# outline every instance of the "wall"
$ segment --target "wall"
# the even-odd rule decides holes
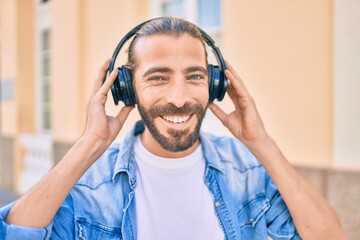
[[[16,45],[18,34],[17,29],[17,2],[9,0],[0,0],[0,30],[2,34],[0,34],[0,44],[1,49],[0,54],[0,83],[3,88],[8,83],[11,92],[7,98],[8,99],[3,99],[5,93],[1,92],[1,102],[0,121],[1,133],[5,136],[14,136],[17,130],[16,117],[15,87],[15,82],[18,76],[16,69],[18,55]]]
[[[53,76],[54,82],[53,94],[54,98],[54,108],[53,123],[54,127],[53,131],[56,144],[67,144],[76,140],[82,133],[86,120],[85,109],[93,82],[97,75],[100,67],[106,59],[110,57],[118,42],[127,31],[144,18],[145,10],[147,6],[145,1],[107,1],[107,4],[97,1],[68,1],[54,1],[54,27],[53,44],[54,54],[52,55],[54,59],[54,72]],[[111,99],[109,98],[107,109],[110,115],[115,115],[119,108],[114,107]],[[135,114],[129,117],[134,120],[127,122],[134,122],[138,115]],[[122,10],[127,8],[127,12]],[[128,129],[128,125],[123,128]],[[118,61],[119,66],[122,63]],[[140,14],[133,14],[137,12]]]
[[[348,169],[355,169],[360,170],[360,163],[359,159],[360,153],[360,96],[359,92],[360,88],[360,70],[359,66],[360,60],[360,49],[359,45],[360,41],[360,1],[356,0],[334,0],[334,17],[333,21],[334,27],[334,31],[333,35],[334,41],[333,49],[335,57],[334,60],[334,99],[333,103],[334,111],[333,115],[334,119],[333,129],[334,127],[334,164],[337,168]]]
[[[33,132],[35,128],[35,98],[34,93],[35,79],[34,48],[30,47],[34,45],[34,26],[35,22],[34,13],[34,1],[17,1],[1,0],[1,31],[5,34],[1,34],[1,63],[0,67],[1,71],[0,75],[1,81],[8,81],[12,86],[9,100],[8,98],[1,101],[1,127],[0,132],[4,139],[5,144],[1,144],[1,147],[8,146],[3,157],[13,156],[13,159],[5,159],[1,161],[7,160],[7,163],[2,163],[3,169],[9,170],[7,175],[13,176],[15,188],[19,179],[19,173],[23,166],[22,159],[23,153],[20,148],[19,135],[25,132]],[[12,153],[8,152],[11,148]]]
[[[294,1],[288,2],[279,0],[267,1],[224,1],[224,24],[223,49],[225,57],[235,66],[254,98],[268,130],[280,146],[290,161],[294,164],[321,167],[330,167],[332,159],[332,113],[331,109],[332,85],[332,50],[331,29],[332,5],[330,1]],[[234,19],[236,19],[236,27],[234,27]]]
[[[14,138],[17,131],[17,123],[16,119],[17,113],[15,97],[15,84],[17,76],[16,68],[17,62],[17,50],[16,45],[18,33],[17,30],[17,1],[5,0],[0,0],[0,79],[0,177],[0,184],[3,189],[11,190],[14,189],[14,172],[13,168],[14,162]]]
[[[81,5],[84,1],[76,1],[67,0],[63,1],[52,1],[52,14],[53,18],[51,32],[52,30],[51,41],[52,45],[51,47],[52,69],[52,106],[52,131],[55,142],[70,142],[74,140],[75,136],[79,136],[81,129],[79,111],[81,100],[81,62],[82,56],[78,53],[81,53],[82,45],[81,26],[79,22],[79,16],[81,16]]]

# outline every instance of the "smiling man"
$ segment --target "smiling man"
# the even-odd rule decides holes
[[[269,236],[274,239],[345,239],[334,211],[324,199],[310,187],[285,158],[265,129],[254,102],[241,79],[228,62],[225,73],[229,81],[228,94],[234,104],[234,112],[226,113],[217,105],[209,102],[209,82],[207,56],[201,32],[196,26],[184,20],[173,18],[159,18],[148,22],[138,30],[129,47],[127,66],[131,72],[137,107],[142,120],[136,123],[121,144],[113,142],[134,106],[123,106],[116,117],[107,116],[105,110],[107,95],[119,72],[115,70],[106,78],[110,62],[106,61],[101,68],[95,83],[87,109],[87,121],[84,133],[54,169],[26,194],[16,202],[0,209],[0,239],[174,239],[254,239],[265,240]],[[232,133],[234,137],[214,136],[200,131],[201,124],[208,107]]]
[[[139,112],[146,126],[146,128],[141,138],[143,143],[146,148],[160,156],[167,157],[175,157],[185,156],[194,151],[199,145],[199,134],[201,123],[204,117],[209,98],[208,91],[207,64],[204,46],[202,42],[188,34],[184,34],[180,36],[156,35],[151,37],[145,37],[138,40],[134,48],[134,53],[142,53],[136,55],[137,66],[134,72],[134,84]],[[172,41],[168,40],[172,37]]]

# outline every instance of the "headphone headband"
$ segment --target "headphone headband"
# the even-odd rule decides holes
[[[211,77],[215,78],[214,85],[210,84],[210,102],[212,102],[216,97],[220,101],[222,100],[225,94],[227,86],[227,81],[224,73],[226,69],[225,62],[219,49],[216,45],[214,40],[204,31],[198,26],[195,25],[200,32],[203,40],[212,50],[219,66],[220,67],[216,66],[208,65],[214,68],[212,75],[217,75]],[[125,43],[131,38],[144,26],[148,23],[159,19],[163,19],[167,17],[160,17],[158,18],[154,18],[143,22],[139,24],[127,33],[120,41],[116,47],[113,53],[110,63],[109,70],[109,75],[113,71],[116,59],[120,51]],[[119,100],[125,100],[117,97],[115,97],[114,94],[116,94],[120,91],[119,87],[114,85],[112,88],[112,91],[114,97],[114,101],[116,105]],[[217,93],[211,94],[213,88],[214,88]],[[124,73],[119,73],[119,75],[124,75]],[[130,105],[125,101],[125,105]],[[130,101],[131,104],[135,101]],[[131,89],[132,92],[132,86]]]

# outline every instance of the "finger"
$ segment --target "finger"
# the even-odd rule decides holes
[[[229,62],[225,60],[226,65],[226,69],[230,70],[230,71],[233,75],[235,77],[241,80],[240,76],[238,75],[235,69]]]
[[[240,107],[238,99],[239,99],[239,97],[232,86],[231,82],[229,80],[228,87],[227,91],[229,96],[235,107],[236,108],[238,109]]]
[[[237,109],[241,108],[240,103],[241,103],[243,99],[247,99],[250,98],[250,97],[246,89],[244,89],[240,86],[238,85],[236,80],[232,80],[234,81],[229,81],[228,93],[230,97],[230,98]],[[233,77],[229,71],[228,73],[229,79]]]
[[[110,59],[107,59],[104,63],[99,70],[98,76],[96,78],[93,85],[90,97],[94,96],[101,87],[106,78],[106,77],[110,62]]]
[[[244,83],[231,64],[226,61],[227,70],[225,72],[226,76],[233,84],[233,86],[235,90],[239,95],[244,96],[250,96],[250,95]]]
[[[227,117],[227,114],[217,105],[213,103],[212,103],[208,105],[209,108],[214,114],[223,124],[224,125],[225,125]]]
[[[250,96],[249,93],[246,88],[244,84],[240,78],[235,77],[233,73],[231,71],[227,70],[225,72],[226,77],[229,79],[231,87],[230,88],[230,89],[233,88],[234,93],[239,96],[243,97],[247,97]]]
[[[109,91],[113,83],[117,77],[118,75],[118,69],[114,69],[109,76],[105,81],[100,88],[98,92],[103,95],[107,95],[107,94]]]
[[[135,107],[133,106],[126,106],[122,108],[119,112],[116,117],[120,122],[122,124],[124,123],[130,113]]]

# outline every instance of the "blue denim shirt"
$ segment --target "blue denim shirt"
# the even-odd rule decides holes
[[[12,203],[0,209],[0,240],[55,239],[100,239],[104,240],[117,239],[123,239],[128,240],[137,239],[137,224],[134,191],[136,187],[136,167],[133,149],[134,136],[144,132],[144,126],[142,122],[138,122],[127,135],[121,144],[113,144],[108,149],[89,169],[78,182],[63,203],[50,225],[42,229],[29,228],[7,224],[4,220],[11,208]],[[278,190],[261,165],[239,140],[229,137],[220,137],[201,132],[200,138],[206,165],[204,180],[214,198],[214,208],[224,231],[226,239],[245,239],[266,240],[269,236],[274,239],[300,239],[290,214]]]

